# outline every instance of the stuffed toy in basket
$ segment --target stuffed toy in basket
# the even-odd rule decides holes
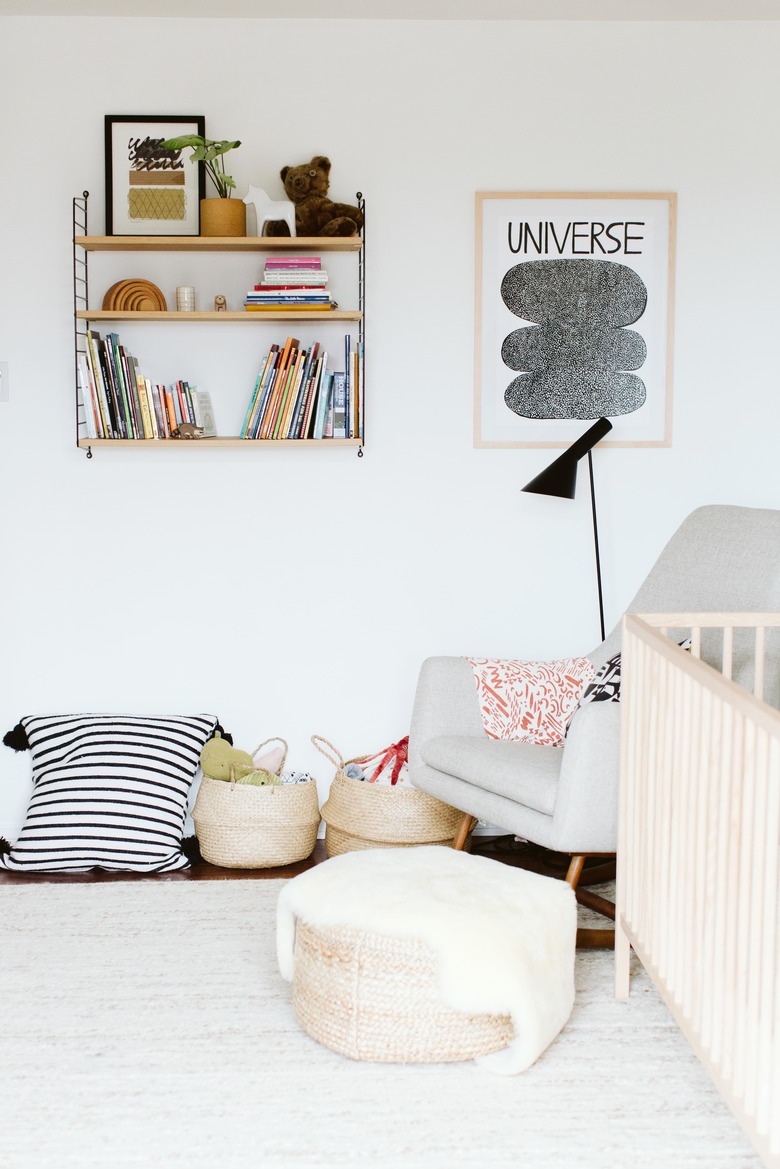
[[[461,812],[404,782],[408,744],[408,737],[371,756],[361,756],[346,763],[339,751],[327,739],[314,735],[311,742],[337,768],[321,816],[326,823],[325,846],[328,857],[358,849],[405,847],[423,844],[451,845],[461,819]],[[361,771],[365,778],[356,778]]]

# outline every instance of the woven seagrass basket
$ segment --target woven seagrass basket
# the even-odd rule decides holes
[[[231,782],[203,777],[192,813],[201,854],[207,862],[226,868],[259,868],[283,866],[309,857],[313,851],[321,818],[315,781],[290,784],[257,786],[244,782],[237,782],[234,771]],[[283,770],[288,744],[284,743],[284,756],[278,770]],[[254,750],[255,756],[265,743]]]
[[[320,736],[314,735],[311,742],[336,766],[336,773],[321,813],[326,825],[325,846],[328,857],[359,849],[409,847],[425,844],[451,846],[462,817],[460,812],[425,792],[412,787],[384,785],[351,778],[344,773],[345,761],[335,747]]]
[[[433,949],[420,939],[389,937],[344,926],[316,927],[296,921],[293,988],[293,1004],[302,1027],[313,1038],[334,1051],[354,1059],[396,1063],[450,1062],[471,1059],[507,1046],[513,1037],[513,1026],[509,1015],[472,1015],[457,1011],[441,1001],[438,985],[437,962]]]

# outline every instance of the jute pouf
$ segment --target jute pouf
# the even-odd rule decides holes
[[[447,1062],[477,1058],[492,1070],[509,1075],[524,1070],[541,1054],[566,1022],[573,1004],[576,906],[573,890],[564,882],[437,846],[353,851],[337,856],[290,880],[279,895],[276,940],[280,972],[292,985],[292,1003],[303,1030],[328,1048],[355,1059],[402,1063]]]
[[[392,937],[343,927],[316,928],[299,921],[296,932],[293,1002],[299,1021],[308,1034],[331,1049],[352,1058],[382,1062],[448,1062],[471,1059],[507,1046],[513,1033],[510,1015],[468,1014],[450,1009],[442,1000],[437,985],[436,955],[429,945],[417,939]]]

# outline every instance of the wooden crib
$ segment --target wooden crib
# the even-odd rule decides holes
[[[779,938],[780,714],[764,700],[765,693],[775,701],[780,613],[675,613],[625,617],[622,665],[622,745],[616,928],[616,988],[618,999],[628,996],[630,947],[648,971],[681,1028],[767,1167],[780,1169],[780,942]],[[678,643],[690,633],[690,653]]]

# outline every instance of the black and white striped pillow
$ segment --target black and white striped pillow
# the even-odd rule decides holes
[[[215,715],[156,717],[81,714],[60,716],[27,716],[4,740],[9,746],[24,749],[26,739],[32,753],[33,791],[20,835],[8,854],[0,855],[0,865],[12,871],[40,872],[99,869],[164,872],[185,868],[189,862],[180,849],[189,792],[198,767],[200,752],[218,724]]]

